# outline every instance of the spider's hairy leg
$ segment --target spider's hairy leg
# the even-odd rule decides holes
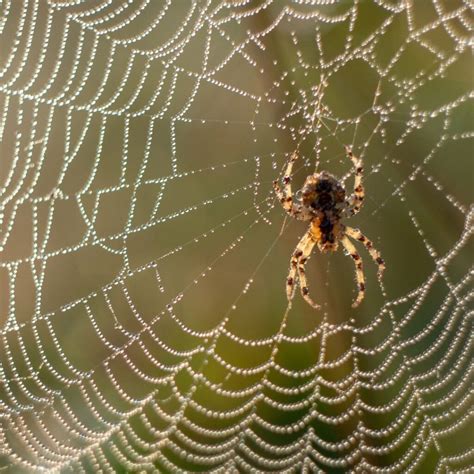
[[[351,306],[354,308],[358,306],[364,298],[365,292],[365,279],[363,271],[362,259],[361,258],[353,244],[350,241],[346,235],[341,240],[342,244],[348,253],[353,259],[355,264],[356,270],[356,279],[358,287],[358,294],[356,299]]]
[[[304,271],[304,264],[311,252],[311,251],[315,244],[314,240],[312,238],[309,230],[300,240],[292,256],[290,263],[290,271],[287,278],[286,290],[288,301],[292,300],[294,296],[296,277],[298,276],[302,295],[306,301],[314,307],[319,307],[311,299],[308,295],[308,289],[306,283],[306,279]]]
[[[305,271],[305,265],[308,258],[311,253],[316,242],[311,238],[310,238],[303,250],[303,252],[299,259],[298,266],[298,274],[299,278],[301,295],[305,300],[308,304],[314,308],[320,308],[320,306],[313,301],[309,295],[309,291]]]
[[[294,152],[289,160],[284,173],[283,180],[284,185],[283,190],[281,190],[277,180],[273,181],[273,186],[276,194],[286,212],[292,215],[294,206],[293,205],[293,197],[291,187],[291,181],[293,164],[296,160],[298,156],[296,151]]]
[[[287,164],[284,175],[283,180],[285,187],[284,185],[284,190],[286,194],[291,194],[291,182],[292,170],[294,162],[298,159],[298,154],[295,150],[295,152],[293,152]]]
[[[296,277],[298,269],[298,265],[301,255],[303,255],[303,251],[307,244],[310,238],[307,232],[299,242],[297,246],[294,251],[290,261],[290,270],[287,279],[286,290],[288,301],[292,301],[294,294],[294,286],[296,282]]]
[[[382,277],[383,272],[385,269],[385,265],[384,261],[381,257],[380,252],[373,247],[373,243],[358,229],[355,229],[351,227],[345,227],[345,233],[350,237],[356,240],[361,242],[366,248],[370,254],[372,258],[378,267],[378,272],[377,274],[379,281]]]
[[[363,169],[362,160],[359,158],[354,156],[350,147],[346,146],[345,148],[347,156],[351,159],[355,170],[354,187],[354,195],[349,204],[350,208],[349,211],[349,215],[357,214],[362,206],[365,194],[364,188],[362,182],[362,177]]]

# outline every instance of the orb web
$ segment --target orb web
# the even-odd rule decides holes
[[[396,1],[180,2],[143,0],[110,2],[56,1],[3,2],[2,7],[1,112],[0,303],[0,465],[5,471],[92,471],[346,472],[465,472],[473,466],[472,425],[472,196],[469,159],[472,154],[472,6],[466,1]],[[315,311],[297,297],[288,305],[284,287],[290,256],[305,226],[285,216],[271,189],[293,151],[300,150],[294,177],[295,189],[310,172],[325,170],[340,176],[348,190],[353,182],[345,144],[364,160],[366,199],[362,212],[347,222],[367,234],[381,251],[388,268],[380,285],[368,255],[362,252],[367,278],[366,300],[358,310],[349,308],[355,292],[352,262],[342,254],[312,256],[307,267],[312,294],[323,309]]]

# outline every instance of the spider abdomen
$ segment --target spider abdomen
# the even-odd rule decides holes
[[[338,205],[344,203],[345,197],[345,193],[344,189],[336,178],[327,172],[322,172],[322,173],[309,176],[306,181],[302,189],[302,199],[303,205],[311,208],[317,211],[327,212],[332,211],[336,211]]]
[[[333,198],[330,193],[326,192],[317,195],[317,197],[313,203],[311,207],[323,210],[327,210],[331,209],[334,205],[334,201]]]

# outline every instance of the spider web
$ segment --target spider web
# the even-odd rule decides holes
[[[1,115],[0,324],[0,467],[8,471],[165,471],[466,472],[473,465],[472,422],[472,163],[472,8],[467,1],[237,1],[48,1],[2,2]],[[301,153],[295,168],[295,190],[314,169],[335,173],[349,190],[354,182],[343,145],[349,143],[365,165],[366,202],[361,212],[348,222],[371,237],[388,265],[382,285],[377,284],[374,266],[362,248],[368,285],[364,304],[356,310],[349,308],[355,292],[352,262],[342,254],[313,255],[307,266],[312,296],[323,308],[314,311],[297,294],[290,307],[285,298],[285,282],[290,256],[306,225],[286,218],[270,186],[298,145]]]

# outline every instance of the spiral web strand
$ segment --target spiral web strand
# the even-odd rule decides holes
[[[78,1],[1,1],[1,94],[0,323],[0,468],[7,471],[91,471],[346,472],[468,472],[473,465],[472,398],[472,195],[466,171],[473,135],[469,111],[473,99],[471,41],[474,13],[468,1],[236,1]],[[283,289],[290,255],[304,228],[284,217],[270,186],[296,147],[300,152],[295,181],[318,169],[338,173],[349,190],[352,180],[344,148],[347,143],[365,163],[366,204],[354,223],[374,238],[387,263],[386,277],[379,288],[367,257],[368,287],[364,309],[350,310],[353,288],[351,263],[341,256],[312,256],[312,289],[323,309],[317,312],[296,299],[288,306]]]

